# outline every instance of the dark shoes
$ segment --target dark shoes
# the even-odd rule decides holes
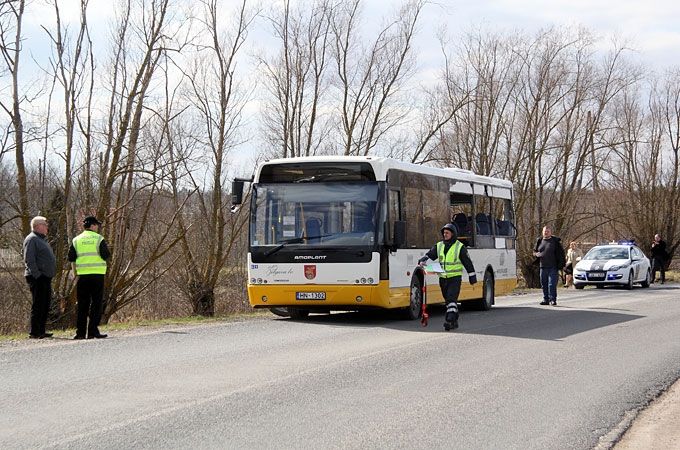
[[[456,320],[452,322],[445,322],[444,325],[444,329],[447,331],[454,330],[458,328],[459,327],[458,320]]]
[[[102,339],[107,338],[108,335],[106,334],[95,334],[97,335],[92,335],[88,336],[88,339]]]
[[[53,333],[44,333],[40,335],[33,334],[29,334],[29,339],[38,339],[51,338],[53,335]]]
[[[94,339],[102,339],[107,338],[108,335],[106,334],[97,334],[95,335],[91,335],[86,338],[85,336],[81,335],[75,335],[73,339],[75,340]]]
[[[541,302],[540,301],[540,305],[549,305],[550,303],[549,301],[545,300]]]
[[[557,306],[557,302],[553,300],[554,301],[550,301],[550,305],[555,306]]]

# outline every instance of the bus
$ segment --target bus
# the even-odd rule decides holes
[[[421,316],[424,294],[428,304],[444,303],[436,274],[426,273],[417,260],[441,239],[440,230],[445,223],[454,223],[458,231],[458,238],[467,248],[480,282],[472,286],[464,277],[459,302],[473,302],[480,310],[488,310],[495,304],[495,296],[509,293],[516,285],[516,234],[513,209],[513,184],[507,180],[477,175],[470,171],[456,168],[436,168],[380,157],[317,156],[270,160],[258,166],[252,179],[235,179],[232,186],[232,202],[235,209],[244,202],[244,183],[251,182],[250,201],[247,291],[251,307],[278,310],[286,308],[291,318],[302,319],[315,312],[354,311],[365,309],[400,309],[406,318],[415,320]]]

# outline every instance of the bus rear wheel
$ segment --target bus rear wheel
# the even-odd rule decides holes
[[[309,310],[297,308],[288,308],[288,312],[291,319],[296,320],[304,319],[307,318],[310,312]]]
[[[422,284],[419,278],[414,276],[411,282],[409,294],[409,306],[405,309],[404,317],[409,320],[416,320],[420,318],[422,311],[423,297],[423,293]]]

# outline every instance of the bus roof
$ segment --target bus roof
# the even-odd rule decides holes
[[[439,168],[428,166],[415,164],[384,157],[364,156],[339,156],[317,156],[276,159],[266,161],[259,166],[255,175],[255,182],[259,180],[262,167],[268,165],[276,165],[310,163],[361,162],[369,163],[372,167],[377,181],[386,181],[388,170],[393,169],[430,175],[492,186],[504,187],[510,189],[513,187],[512,182],[504,179],[478,175],[471,171],[454,167],[446,168]]]

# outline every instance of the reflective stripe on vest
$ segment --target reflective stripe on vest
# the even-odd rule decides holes
[[[438,242],[437,247],[437,251],[439,263],[446,272],[439,274],[440,278],[449,278],[457,276],[462,276],[463,266],[459,258],[461,249],[462,249],[463,245],[460,241],[456,240],[451,246],[446,254],[444,254],[445,245],[444,242]]]
[[[77,275],[105,274],[107,269],[106,261],[100,257],[98,249],[103,237],[97,233],[89,230],[85,230],[73,239],[73,243],[77,256],[75,263]]]

